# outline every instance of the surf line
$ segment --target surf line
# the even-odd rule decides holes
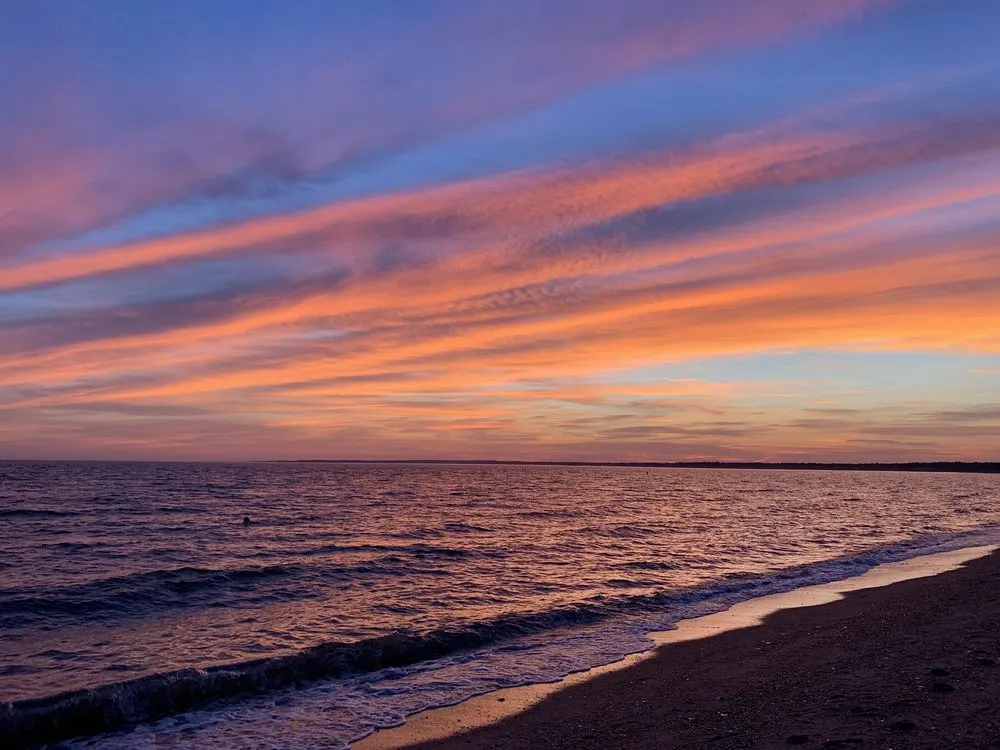
[[[994,552],[1000,545],[990,545],[964,548],[914,557],[899,561],[880,564],[860,575],[836,581],[812,585],[742,601],[723,611],[679,621],[674,629],[649,633],[653,647],[609,664],[574,673],[556,682],[533,684],[498,690],[475,696],[453,705],[431,709],[411,715],[400,725],[378,730],[351,745],[352,750],[398,750],[410,745],[439,740],[499,722],[508,717],[529,709],[556,692],[607,673],[628,668],[655,655],[660,646],[711,637],[732,630],[760,625],[769,615],[782,610],[816,606],[840,600],[848,592],[880,587],[908,580],[932,576],[959,568],[966,563]]]

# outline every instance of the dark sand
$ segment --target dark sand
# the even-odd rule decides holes
[[[971,561],[964,569],[851,593],[844,600],[820,606],[777,612],[759,626],[663,647],[654,657],[622,671],[611,672],[557,692],[534,707],[494,725],[443,740],[411,746],[432,750],[483,748],[759,748],[784,747],[847,748],[1000,748],[1000,554]]]

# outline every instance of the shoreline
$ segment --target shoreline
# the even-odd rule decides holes
[[[786,471],[861,471],[884,472],[953,473],[989,474],[1000,473],[1000,461],[941,461],[872,463],[856,462],[762,462],[714,461],[644,462],[586,461],[542,461],[489,459],[262,459],[249,463],[364,465],[424,465],[517,466],[618,468],[675,469],[711,469]]]
[[[280,690],[293,686],[304,677],[313,681],[432,661],[459,650],[466,650],[521,634],[522,623],[505,622],[507,636],[489,633],[466,632],[445,630],[432,637],[393,634],[357,643],[327,642],[291,654],[213,666],[201,670],[181,669],[46,696],[0,703],[0,731],[19,747],[103,734],[150,723],[201,708],[215,700]],[[700,622],[705,616],[698,611],[726,617],[733,606],[795,595],[801,591],[837,585],[886,566],[910,566],[929,557],[961,555],[973,547],[948,548],[958,540],[935,545],[946,552],[929,552],[936,546],[908,550],[916,556],[900,559],[900,549],[888,557],[896,561],[876,566],[874,560],[836,559],[790,570],[792,577],[777,576],[770,584],[748,586],[756,591],[756,599],[742,599],[753,595],[742,586],[716,593],[729,598],[730,609],[719,611],[720,602],[708,607],[687,608],[687,618]],[[587,664],[601,663],[601,657],[575,660],[579,670],[564,679],[505,689],[517,691],[510,698],[504,697],[488,710],[492,723],[510,716],[512,708],[526,710],[563,684],[571,684],[651,658],[662,638],[676,639],[678,630],[652,633],[679,620],[653,616],[630,629],[631,645],[626,649],[612,649],[605,659],[615,659],[620,654],[632,654],[597,669],[586,669]],[[979,534],[964,538],[965,544],[992,545],[997,541],[997,534]],[[462,699],[473,691],[467,690],[457,693],[446,706],[467,706]],[[441,739],[457,730],[453,726],[420,739]],[[408,732],[414,725],[414,717],[441,709],[432,709],[409,714]],[[337,740],[343,743],[360,734],[353,733]],[[380,742],[388,730],[379,730],[376,734]],[[128,704],[122,704],[119,695],[129,695]],[[354,731],[371,731],[371,724]],[[512,676],[517,674],[518,666],[512,663]],[[681,631],[689,626],[681,619]],[[477,695],[494,696],[495,691]],[[674,618],[684,615],[674,610]],[[810,579],[824,583],[805,583]],[[467,730],[469,723],[457,728]]]
[[[723,611],[678,622],[676,629],[650,633],[651,649],[602,666],[569,675],[561,681],[508,688],[472,697],[458,704],[431,709],[409,716],[404,724],[378,731],[352,744],[352,750],[396,750],[400,748],[446,749],[480,747],[498,748],[530,745],[534,740],[523,726],[517,740],[508,739],[519,723],[537,726],[560,703],[579,704],[579,693],[597,691],[606,699],[605,683],[615,683],[614,692],[641,670],[643,682],[668,679],[664,674],[648,676],[653,663],[669,670],[671,656],[677,649],[699,645],[711,661],[712,644],[727,636],[753,640],[755,631],[768,629],[778,617],[809,620],[824,620],[824,610],[854,602],[860,593],[878,600],[880,592],[898,591],[900,586],[930,584],[966,569],[969,562],[990,563],[1000,570],[1000,556],[996,544],[929,554],[878,565],[861,575],[743,601]],[[640,738],[616,737],[618,746],[653,746],[664,739],[662,734],[654,738],[654,745],[642,744]],[[587,747],[586,737],[576,737],[576,744],[568,743],[565,732],[555,740],[556,747]],[[781,636],[795,642],[794,621]],[[600,727],[583,723],[587,737],[600,732]],[[594,724],[585,706],[581,716]],[[742,747],[750,744],[723,744],[719,747]],[[553,744],[553,738],[546,737],[545,744]],[[789,734],[798,739],[809,735]],[[721,735],[710,744],[726,739]],[[629,722],[642,718],[641,712]]]

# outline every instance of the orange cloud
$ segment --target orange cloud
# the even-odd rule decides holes
[[[544,445],[563,457],[608,439],[638,454],[668,442],[695,458],[714,445],[730,457],[746,456],[762,446],[783,456],[796,449],[791,436],[811,429],[788,416],[776,441],[760,437],[767,418],[752,412],[745,400],[799,392],[779,385],[752,395],[724,384],[682,380],[614,386],[596,380],[623,369],[702,358],[800,348],[1000,353],[1000,243],[990,224],[1000,189],[990,166],[996,144],[987,127],[940,146],[925,127],[890,137],[880,131],[771,140],[773,132],[750,133],[665,158],[568,171],[523,173],[325,206],[309,211],[4,268],[0,286],[10,291],[142,269],[218,254],[301,252],[302,237],[312,238],[307,257],[318,265],[349,262],[354,273],[333,285],[268,285],[235,297],[168,305],[155,326],[102,327],[107,320],[139,322],[156,307],[108,308],[9,327],[0,334],[0,410],[12,419],[29,414],[25,440],[70,420],[98,431],[116,425],[108,446],[165,446],[180,453],[213,436],[239,434],[240,445],[267,452],[270,442],[251,436],[255,429],[280,436],[285,450],[348,436],[353,450],[389,451],[423,432],[441,436],[434,449],[463,445],[461,435],[489,435],[490,445]],[[738,221],[677,231],[664,207],[696,213],[701,201],[739,198],[767,188],[802,188],[853,178],[858,187],[749,213]],[[413,263],[372,265],[372,248],[405,236],[444,250]],[[813,422],[831,457],[859,450],[857,440],[879,440],[852,423]],[[868,174],[934,163],[906,186],[880,193],[864,188]],[[963,422],[949,425],[953,450],[967,450],[983,428]],[[158,442],[139,426],[148,419],[169,420],[170,434]],[[940,450],[923,425],[914,452]],[[958,231],[944,217],[958,210],[971,226]],[[983,168],[971,169],[965,155],[974,153]],[[15,439],[8,427],[0,443]]]
[[[390,22],[358,28],[336,23],[314,38],[270,36],[245,59],[219,65],[219,77],[241,62],[240,75],[259,81],[258,95],[289,116],[262,128],[240,122],[229,88],[189,99],[171,87],[121,103],[133,111],[161,110],[153,126],[136,117],[125,131],[96,95],[91,61],[83,57],[75,35],[101,15],[93,9],[81,11],[72,22],[41,6],[36,21],[49,27],[48,42],[25,50],[11,45],[8,115],[0,140],[0,237],[12,257],[39,241],[62,238],[100,227],[144,209],[226,191],[263,171],[278,179],[293,182],[407,146],[427,143],[488,120],[537,107],[587,86],[647,67],[714,51],[726,52],[812,32],[896,4],[890,0],[826,0],[804,4],[795,0],[760,0],[752,5],[732,0],[704,9],[694,3],[639,0],[616,4],[516,1],[499,4],[449,4],[428,9],[416,27]],[[181,27],[165,39],[160,52],[173,52],[181,79],[187,65],[197,68],[205,51]],[[417,91],[400,94],[379,84],[386,79],[429,63],[437,75],[415,77]],[[296,71],[293,81],[274,80],[267,66],[279,58]],[[45,283],[50,274],[40,267],[25,275],[25,283]],[[92,258],[94,273],[119,267],[110,255],[104,263]],[[300,124],[310,116],[323,124],[304,131]],[[93,144],[93,132],[105,132],[103,143]]]
[[[227,253],[268,250],[285,241],[310,246],[317,235],[345,261],[359,261],[380,243],[426,238],[479,237],[500,231],[513,235],[570,230],[666,204],[745,189],[758,189],[849,177],[899,166],[992,149],[1000,144],[995,122],[946,123],[899,133],[830,134],[781,138],[770,142],[771,131],[729,137],[688,154],[668,155],[665,159],[565,171],[516,173],[415,191],[342,202],[294,214],[274,216],[218,228],[59,257],[0,266],[0,290],[10,290]]]

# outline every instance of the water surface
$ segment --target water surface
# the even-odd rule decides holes
[[[97,741],[105,747],[123,747],[184,736],[198,745],[279,747],[293,723],[300,747],[333,747],[418,709],[519,682],[550,679],[645,648],[645,631],[757,594],[852,575],[878,562],[991,539],[1000,518],[1000,479],[991,475],[466,465],[0,463],[0,701],[33,698],[187,668],[206,668],[295,653],[324,642],[363,643],[390,633],[449,640],[445,656],[395,669],[347,676],[169,719]]]

